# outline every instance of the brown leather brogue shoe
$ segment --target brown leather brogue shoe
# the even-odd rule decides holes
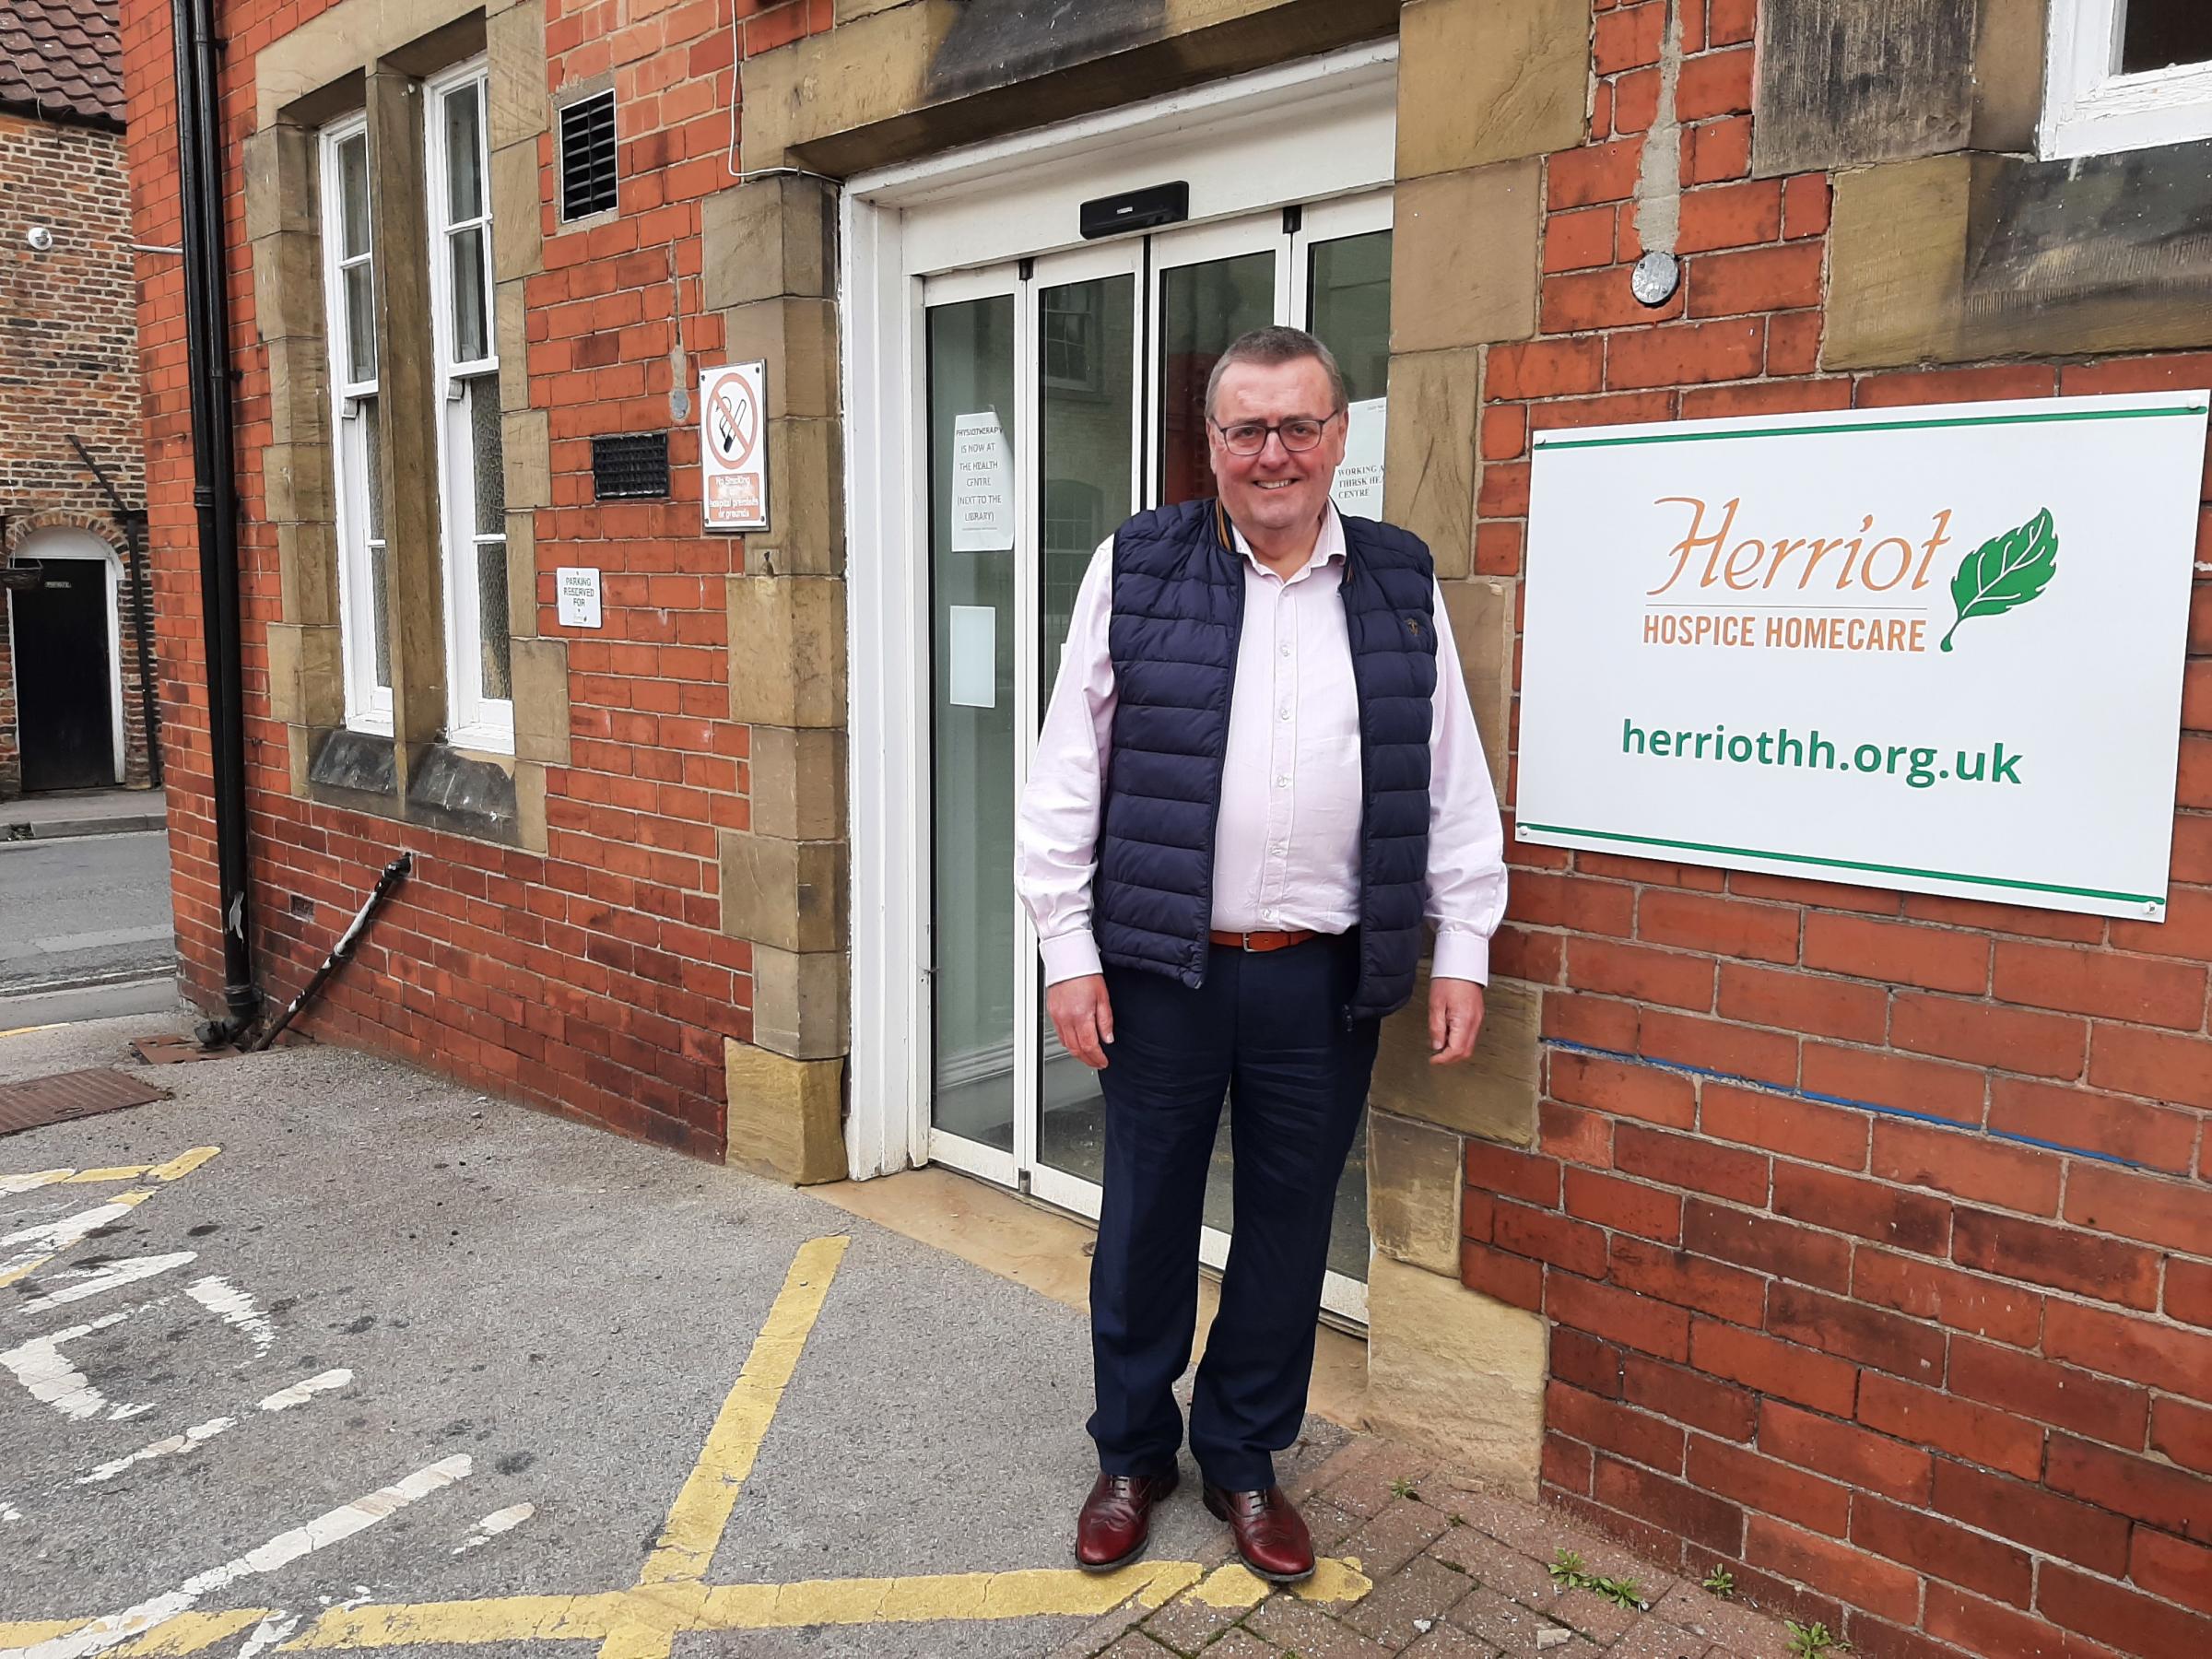
[[[1287,1584],[1301,1582],[1313,1574],[1315,1562],[1310,1532],[1298,1510],[1277,1486],[1260,1490],[1230,1492],[1208,1483],[1203,1496],[1209,1512],[1230,1525],[1238,1553],[1250,1571],[1271,1583]]]
[[[1124,1566],[1142,1557],[1148,1539],[1148,1518],[1151,1508],[1172,1493],[1179,1480],[1173,1472],[1162,1477],[1135,1477],[1100,1474],[1081,1508],[1077,1527],[1076,1556],[1077,1566],[1085,1571],[1105,1572]]]

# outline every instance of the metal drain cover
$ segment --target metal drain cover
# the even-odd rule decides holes
[[[59,1074],[14,1084],[0,1085],[0,1135],[76,1120],[169,1098],[167,1093],[114,1068],[92,1068]]]

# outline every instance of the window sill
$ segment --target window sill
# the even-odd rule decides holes
[[[472,758],[481,758],[494,763],[512,765],[516,754],[515,735],[512,725],[485,725],[451,728],[443,741],[443,746]]]
[[[406,790],[400,793],[398,747],[391,736],[345,727],[323,733],[307,771],[306,794],[312,801],[514,848],[531,845],[522,810],[524,794],[513,757],[472,753],[443,742],[424,745],[408,756]]]

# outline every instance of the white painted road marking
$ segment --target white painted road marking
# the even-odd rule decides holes
[[[188,1251],[164,1255],[124,1259],[87,1272],[85,1277],[14,1309],[17,1315],[29,1315],[142,1281],[196,1260],[198,1253]]]
[[[189,1450],[235,1427],[238,1419],[220,1416],[174,1435],[152,1442],[129,1454],[102,1465],[76,1479],[78,1485],[101,1483],[141,1463]],[[269,1395],[259,1402],[259,1410],[276,1413],[309,1402],[314,1395],[348,1385],[354,1378],[350,1370],[331,1370]]]
[[[0,1196],[15,1195],[70,1180],[76,1174],[72,1169],[57,1169],[47,1171],[4,1177],[0,1177]]]
[[[241,1647],[235,1659],[253,1659],[256,1654],[289,1638],[298,1628],[301,1616],[288,1614],[280,1609],[265,1617]]]
[[[188,1287],[185,1294],[223,1319],[225,1324],[244,1331],[254,1343],[257,1357],[266,1353],[276,1338],[275,1327],[261,1314],[250,1295],[240,1290],[219,1277],[209,1276]]]
[[[190,1449],[225,1431],[235,1425],[236,1419],[229,1417],[219,1417],[189,1428],[180,1433],[152,1442],[126,1455],[100,1465],[76,1480],[76,1484],[82,1485],[104,1482],[137,1465]]]
[[[145,1189],[122,1194],[113,1202],[78,1214],[0,1237],[0,1253],[11,1246],[19,1247],[12,1253],[0,1254],[0,1288],[14,1283],[59,1253],[74,1246],[97,1230],[126,1216],[133,1207],[153,1194]]]
[[[397,1510],[470,1476],[473,1460],[465,1454],[445,1459],[283,1534],[242,1556],[191,1577],[173,1590],[118,1612],[103,1616],[76,1630],[28,1647],[0,1650],[0,1659],[87,1659],[149,1630],[194,1606],[203,1597],[247,1577],[274,1571],[305,1556],[358,1534]]]
[[[269,1395],[259,1402],[259,1409],[268,1412],[281,1411],[305,1403],[315,1394],[345,1387],[352,1382],[354,1374],[347,1369],[341,1368],[328,1371]]]
[[[535,1514],[535,1505],[524,1502],[491,1513],[479,1520],[468,1536],[451,1552],[457,1557],[487,1543],[493,1537],[513,1529]]]
[[[107,1397],[59,1354],[63,1345],[112,1325],[128,1317],[129,1309],[22,1344],[0,1354],[0,1363],[38,1399],[77,1421],[98,1417],[104,1409],[114,1421],[135,1417],[153,1408],[150,1404],[111,1407]]]

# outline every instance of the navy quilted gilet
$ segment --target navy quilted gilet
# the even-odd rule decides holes
[[[1118,698],[1093,891],[1095,936],[1104,961],[1202,984],[1207,959],[1217,820],[1242,618],[1245,570],[1212,500],[1138,513],[1115,536],[1110,641]],[[1347,1019],[1381,1018],[1410,1000],[1422,946],[1430,814],[1430,729],[1437,672],[1431,557],[1417,536],[1376,522],[1346,515],[1347,564],[1341,589],[1359,708],[1363,806],[1359,860],[1360,973]]]

